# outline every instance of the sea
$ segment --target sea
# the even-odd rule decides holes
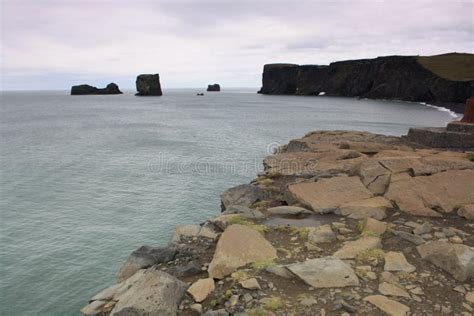
[[[135,97],[133,91],[127,91],[122,95],[70,96],[68,91],[30,91],[0,92],[0,159],[0,235],[1,241],[0,264],[0,315],[79,315],[79,310],[95,293],[114,283],[117,270],[131,252],[142,245],[158,246],[167,245],[176,224],[199,223],[220,213],[220,193],[230,187],[248,182],[262,170],[262,159],[281,145],[315,130],[355,130],[394,135],[406,134],[409,127],[443,126],[458,115],[445,109],[414,103],[320,96],[273,96],[256,94],[257,88],[245,88],[195,95],[200,89],[167,89],[162,97]]]

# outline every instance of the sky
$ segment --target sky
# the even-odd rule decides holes
[[[369,58],[385,55],[430,55],[451,52],[474,52],[474,0],[409,0],[368,0],[232,1],[218,0],[214,1],[82,0],[0,0],[1,4],[1,90],[54,90],[69,89],[71,85],[86,83],[97,86],[104,86],[110,82],[116,82],[123,89],[134,89],[136,75],[143,73],[159,73],[163,88],[205,87],[210,83],[219,82],[222,87],[260,87],[263,64],[279,62],[302,64],[326,64],[339,60]]]

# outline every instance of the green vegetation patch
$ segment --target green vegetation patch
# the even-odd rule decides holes
[[[417,58],[418,62],[425,68],[439,76],[446,79],[458,81],[474,80],[474,54],[460,53],[451,53],[432,56],[421,56]]]
[[[261,234],[265,234],[270,229],[266,226],[261,224],[257,224],[248,219],[244,217],[239,215],[232,218],[228,221],[229,225],[236,224],[243,225],[253,229],[261,233]]]
[[[273,261],[274,260],[260,260],[262,261],[257,261],[251,264],[252,269],[257,272],[262,271],[275,264]]]

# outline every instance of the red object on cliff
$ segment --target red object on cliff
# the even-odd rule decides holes
[[[463,119],[460,121],[463,123],[469,123],[474,124],[474,97],[470,97],[470,98],[466,100],[464,115]]]

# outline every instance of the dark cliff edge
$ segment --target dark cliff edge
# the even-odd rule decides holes
[[[209,84],[207,88],[207,91],[210,92],[219,92],[220,90],[220,85],[216,83],[214,84]]]
[[[317,95],[324,92],[328,96],[360,97],[374,99],[388,99],[428,103],[446,107],[462,114],[465,100],[474,94],[474,54],[451,53],[447,54],[427,57],[411,56],[389,56],[372,59],[366,59],[335,62],[327,65],[266,64],[264,68],[260,93],[264,94],[307,95]]]
[[[99,88],[85,84],[73,86],[71,88],[71,95],[105,95],[118,94],[122,94],[122,93],[119,89],[118,85],[114,83],[111,83],[106,86],[106,88]]]

